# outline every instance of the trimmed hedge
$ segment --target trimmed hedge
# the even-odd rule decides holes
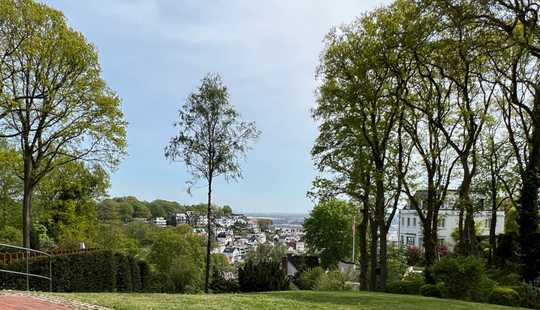
[[[142,282],[152,278],[148,275],[150,271],[145,264],[139,262],[123,254],[110,251],[92,251],[52,257],[53,285],[53,291],[60,292],[107,292],[120,291],[124,292],[139,291],[146,287],[148,283]],[[0,289],[13,289],[22,290],[26,289],[26,277],[19,275],[0,273]],[[49,259],[45,257],[39,257],[29,260],[29,272],[45,276],[49,276]],[[44,279],[30,277],[30,290],[49,291],[49,281]],[[0,264],[0,269],[23,272],[26,270],[26,262],[22,260],[15,263],[4,265]],[[142,272],[140,266],[146,266]]]

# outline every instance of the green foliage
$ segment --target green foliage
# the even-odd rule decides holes
[[[345,275],[338,270],[334,270],[321,274],[318,280],[315,289],[323,291],[341,291],[350,290],[353,288],[346,283],[347,280]]]
[[[3,130],[2,134],[17,147],[23,163],[20,173],[24,181],[23,220],[24,244],[29,247],[32,221],[32,198],[35,188],[50,173],[72,162],[88,160],[112,167],[116,166],[126,150],[126,124],[121,108],[121,101],[117,94],[107,86],[102,77],[96,48],[80,33],[68,26],[62,13],[48,6],[29,0],[17,1],[3,1],[0,13],[3,57],[0,63],[0,74],[3,78],[0,84],[0,126]],[[21,67],[20,59],[29,64]]]
[[[210,284],[210,288],[213,293],[234,293],[239,291],[239,285],[236,279],[226,279],[224,275],[224,271],[220,268],[214,265]]]
[[[122,292],[129,292],[133,291],[132,274],[132,266],[130,262],[128,257],[120,253],[116,253],[114,258],[116,261],[117,266],[116,275],[116,287],[117,291]]]
[[[416,295],[420,294],[420,288],[425,284],[422,278],[417,279],[407,280],[402,280],[391,282],[386,285],[386,292],[390,293],[399,294],[409,294]]]
[[[264,261],[256,263],[251,261],[247,261],[244,266],[240,267],[238,273],[240,291],[245,292],[279,291],[286,290],[289,288],[290,279],[288,277],[285,271],[281,269],[281,266],[279,262]]]
[[[12,245],[21,246],[22,244],[22,239],[20,230],[15,228],[16,227],[8,226],[3,226],[3,227],[0,231],[0,243],[10,244]]]
[[[137,291],[142,287],[146,287],[146,283],[140,279],[148,279],[149,270],[141,271],[139,264],[133,257],[128,257],[123,254],[110,251],[93,251],[76,254],[54,256],[52,262],[53,290],[59,292],[108,292],[117,291],[126,292]],[[0,273],[0,287],[4,289],[26,289],[26,278],[16,275]],[[30,272],[41,275],[48,276],[49,272],[49,262],[48,258],[41,257],[30,260]],[[31,288],[34,290],[49,291],[49,282],[42,279],[31,279]],[[0,266],[3,269],[19,271],[23,271],[25,267],[25,261],[20,261],[12,264]]]
[[[431,297],[442,298],[443,295],[442,294],[441,289],[439,284],[437,285],[429,284],[425,284],[420,287],[420,293],[422,296]]]
[[[311,269],[306,270],[300,273],[295,278],[295,283],[298,288],[302,290],[312,290],[316,289],[318,284],[321,277],[325,272],[321,267],[316,267]]]
[[[279,245],[267,244],[261,244],[254,248],[250,249],[246,256],[246,261],[250,261],[256,264],[263,262],[277,262],[281,263],[283,257],[287,256],[287,249],[284,245],[278,244]]]
[[[345,259],[350,259],[352,239],[352,219],[356,212],[355,208],[350,204],[344,201],[336,200],[331,200],[318,204],[311,212],[309,216],[304,223],[305,239],[311,253],[321,256],[321,265],[326,268],[336,266],[339,261]]]
[[[156,269],[159,273],[169,279],[172,285],[169,285],[167,289],[173,292],[195,292],[201,289],[202,278],[204,267],[204,239],[192,233],[192,229],[188,226],[179,226],[174,229],[166,229],[162,230],[155,236],[156,240],[151,247],[148,256],[148,260]]]
[[[514,289],[506,287],[495,287],[489,296],[489,302],[495,304],[510,306],[520,306],[520,297],[518,293]]]
[[[540,287],[538,281],[535,283],[521,283],[518,285],[512,287],[516,290],[521,298],[521,306],[534,309],[540,309]]]
[[[431,275],[437,283],[442,283],[446,290],[446,295],[443,297],[456,298],[471,298],[485,274],[483,262],[478,258],[470,256],[471,257],[445,257],[431,267]]]

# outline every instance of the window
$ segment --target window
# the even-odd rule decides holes
[[[438,220],[438,227],[440,228],[444,228],[445,224],[445,218],[441,218],[439,219]]]
[[[486,228],[490,227],[491,222],[491,218],[490,220],[489,218],[485,220],[484,224]]]
[[[407,236],[406,241],[407,239],[407,243],[405,243],[409,246],[414,246],[415,244],[415,237]]]
[[[405,219],[404,218],[400,218],[401,223],[402,221],[402,226],[405,226]]]
[[[406,243],[404,241],[404,237],[405,236],[401,235],[401,244],[402,244]]]
[[[416,218],[413,218],[413,226],[416,227]]]
[[[407,218],[407,227],[411,226],[410,225],[410,218]]]

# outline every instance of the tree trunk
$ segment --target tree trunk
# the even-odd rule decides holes
[[[377,284],[377,278],[379,270],[378,267],[378,258],[377,254],[378,250],[378,227],[377,222],[374,218],[370,218],[370,235],[371,239],[370,250],[370,274],[369,291],[375,291]]]
[[[540,256],[538,248],[540,241],[539,222],[538,191],[540,184],[540,179],[539,175],[540,171],[540,85],[535,85],[535,91],[532,122],[532,131],[531,138],[529,142],[529,160],[526,167],[525,175],[522,176],[522,186],[518,221],[519,227],[521,251],[522,263],[523,267],[522,272],[522,276],[525,281],[530,282],[534,281],[540,274]]]
[[[539,221],[538,220],[538,186],[536,173],[529,171],[535,168],[528,170],[522,188],[519,215],[518,219],[519,227],[522,262],[522,277],[527,282],[532,282],[539,276],[540,260],[538,256],[538,245],[540,240],[538,230]]]
[[[379,278],[378,289],[380,291],[385,291],[386,286],[387,274],[387,234],[386,225],[382,225],[380,228],[379,241],[380,252],[379,257],[380,274]]]
[[[213,234],[212,229],[212,212],[211,205],[212,183],[212,177],[210,177],[208,181],[208,194],[207,217],[207,241],[206,256],[205,279],[205,284],[204,289],[205,293],[209,293],[209,287],[211,260],[211,246]]]
[[[470,189],[473,175],[470,171],[466,158],[462,158],[462,162],[464,173],[463,180],[459,192],[459,199],[461,207],[461,212],[464,212],[465,217],[460,238],[461,245],[460,246],[460,251],[464,256],[477,255],[478,253],[478,246],[476,237],[474,215],[474,208],[470,196]]]
[[[22,210],[23,234],[23,246],[27,248],[31,248],[32,246],[31,242],[32,222],[32,199],[34,187],[34,183],[32,175],[32,164],[30,159],[24,159],[24,169],[23,192],[23,206]]]
[[[359,276],[360,290],[368,290],[368,259],[367,238],[367,234],[369,214],[369,207],[365,198],[363,204],[364,206],[362,212],[362,220],[359,227],[359,236],[360,258],[359,262],[360,266],[360,274]]]
[[[488,264],[491,266],[494,262],[494,255],[496,248],[496,235],[497,213],[498,202],[496,201],[497,197],[496,178],[493,170],[491,173],[491,180],[490,184],[491,192],[491,217],[489,237],[489,245],[490,243],[489,251]]]
[[[384,194],[384,186],[382,178],[382,169],[381,169],[377,178],[376,183],[376,195],[375,200],[376,206],[376,210],[375,212],[377,225],[379,229],[379,274],[377,286],[377,290],[384,291],[386,282],[387,253],[386,234],[386,230]]]

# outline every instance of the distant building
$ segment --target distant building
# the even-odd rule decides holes
[[[238,248],[234,247],[228,247],[223,250],[223,254],[227,257],[228,261],[232,264],[237,262],[240,261],[241,257],[241,254]]]
[[[457,191],[453,190],[448,190],[447,197],[439,211],[438,216],[438,238],[439,245],[447,246],[449,249],[453,249],[456,243],[452,236],[459,224],[459,210],[455,208],[458,197]],[[400,245],[407,246],[423,247],[423,235],[422,224],[417,212],[412,206],[411,201],[407,206],[399,211],[399,216],[398,241]],[[491,222],[491,211],[486,210],[475,213],[474,219],[479,228],[478,236],[488,236]],[[497,211],[496,235],[504,233],[504,229],[505,215],[504,211]],[[419,203],[419,207],[423,208],[427,195],[427,191],[423,190],[415,192],[415,198]],[[483,204],[483,199],[477,199],[477,204]]]
[[[167,222],[165,218],[161,217],[157,217],[152,219],[152,223],[158,226],[163,227],[163,228],[167,226]]]
[[[186,224],[189,224],[189,218],[187,214],[185,213],[174,213],[170,215],[169,220],[170,225],[175,226]]]

